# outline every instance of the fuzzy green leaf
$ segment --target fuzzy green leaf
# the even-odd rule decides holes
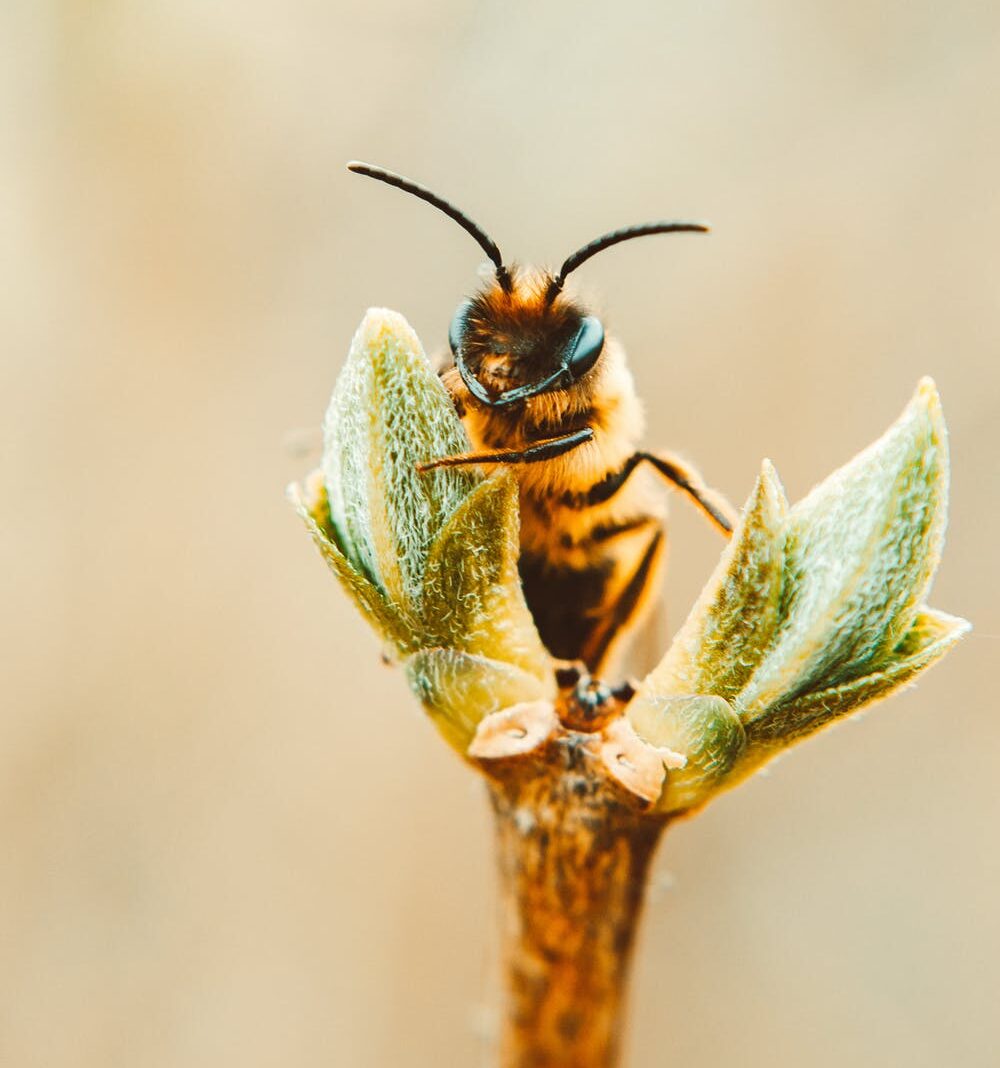
[[[330,524],[326,494],[320,479],[311,479],[305,487],[294,485],[289,487],[288,495],[297,512],[304,522],[325,561],[362,613],[383,639],[393,642],[397,647],[405,648],[413,642],[413,623],[403,607],[392,604],[376,586],[349,561],[338,545],[335,532]]]
[[[664,789],[657,804],[658,811],[677,812],[697,807],[714,794],[743,753],[746,743],[743,727],[730,704],[720,696],[705,694],[666,696],[651,692],[644,686],[628,706],[627,715],[638,735],[649,744],[679,752],[688,759],[685,767],[668,771]]]
[[[481,484],[469,494],[447,522],[430,549],[425,575],[423,598],[424,628],[428,643],[511,663],[540,678],[551,673],[551,664],[524,599],[518,572],[519,526],[517,482],[510,473],[500,473]]]
[[[735,703],[745,724],[767,714],[768,710],[808,691],[828,688],[872,671],[894,650],[913,622],[939,560],[945,524],[948,471],[946,433],[936,389],[926,378],[898,421],[882,437],[812,491],[790,512],[785,549],[785,571],[781,609],[782,619],[774,644]]]
[[[516,480],[504,473],[486,481],[474,470],[447,467],[420,474],[417,464],[467,450],[469,443],[451,401],[425,357],[414,332],[398,313],[371,309],[358,329],[326,415],[322,476],[293,497],[326,561],[374,627],[404,656],[408,679],[446,738],[463,752],[480,718],[506,705],[545,696],[555,691],[550,662],[524,601],[518,574],[518,501]]]
[[[713,694],[731,701],[758,665],[778,625],[783,572],[785,528],[787,505],[782,488],[772,465],[766,460],[753,492],[743,510],[742,518],[716,569],[660,665],[646,679],[643,689],[654,695]]]
[[[897,648],[880,669],[870,674],[778,703],[766,717],[746,725],[752,751],[775,743],[782,748],[875,700],[885,696],[909,682],[920,672],[941,658],[971,628],[967,621],[935,610],[925,609],[920,612]]]
[[[409,684],[447,741],[464,755],[480,721],[489,714],[519,703],[552,696],[552,683],[511,664],[450,649],[423,649],[404,662]]]
[[[948,472],[946,431],[933,382],[924,380],[899,420],[882,437],[788,511],[774,472],[766,465],[722,561],[661,664],[645,681],[626,711],[638,734],[653,745],[665,745],[687,756],[687,767],[670,773],[658,807],[668,811],[688,810],[736,783],[788,745],[900,687],[942,656],[969,627],[964,621],[921,607],[939,559],[945,523]]]
[[[419,605],[426,555],[438,530],[480,479],[474,471],[443,467],[422,475],[416,469],[417,463],[468,450],[468,439],[443,386],[430,367],[416,334],[400,314],[383,309],[370,309],[355,335],[344,367],[338,379],[325,420],[323,466],[333,524],[350,562],[397,603]]]

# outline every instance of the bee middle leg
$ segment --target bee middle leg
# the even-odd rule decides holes
[[[696,469],[671,454],[636,451],[616,470],[611,471],[585,491],[572,491],[563,495],[562,502],[564,506],[576,509],[585,509],[609,500],[624,484],[641,463],[648,462],[658,473],[691,498],[721,532],[728,534],[732,532],[737,516],[736,510],[722,495],[707,486]]]
[[[706,485],[697,471],[692,467],[671,454],[640,452],[637,456],[651,464],[658,473],[688,495],[694,502],[721,531],[727,534],[731,534],[737,518],[736,509],[720,494]]]

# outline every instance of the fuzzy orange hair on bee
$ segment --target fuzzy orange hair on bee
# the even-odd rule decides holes
[[[653,234],[708,231],[698,222],[664,221],[627,227],[604,234],[568,256],[557,272],[506,265],[496,243],[472,220],[446,200],[398,174],[360,162],[350,162],[348,169],[412,194],[448,215],[475,239],[493,264],[492,277],[455,311],[448,334],[452,357],[440,374],[469,435],[472,451],[429,461],[421,469],[457,465],[510,466],[519,482],[521,524],[519,568],[526,599],[544,643],[555,658],[581,662],[595,675],[605,670],[615,646],[641,619],[659,586],[666,542],[666,507],[657,483],[683,491],[726,535],[732,530],[734,511],[724,498],[707,487],[695,469],[674,455],[637,448],[643,429],[642,409],[620,344],[606,332],[600,320],[564,290],[567,276],[596,254],[624,241]]]

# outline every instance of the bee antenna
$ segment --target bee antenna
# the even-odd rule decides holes
[[[630,239],[653,234],[676,232],[708,232],[709,228],[706,224],[694,222],[671,221],[636,225],[619,229],[600,236],[576,251],[565,260],[557,274],[550,283],[546,295],[546,302],[551,303],[562,289],[567,275],[598,253],[616,244]]]
[[[470,218],[447,201],[425,188],[391,171],[358,161],[351,161],[346,165],[349,171],[372,178],[411,194],[427,202],[449,216],[471,235],[483,249],[494,264],[497,280],[505,292],[510,292],[512,285],[510,273],[503,263],[502,256],[496,243]]]

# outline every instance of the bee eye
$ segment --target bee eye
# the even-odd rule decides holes
[[[604,342],[604,330],[600,321],[592,316],[585,316],[579,330],[571,345],[566,365],[574,382],[581,377],[595,365],[602,351]]]
[[[467,325],[467,317],[472,302],[464,301],[457,310],[451,322],[449,330],[449,342],[451,350],[454,355],[458,355]]]

